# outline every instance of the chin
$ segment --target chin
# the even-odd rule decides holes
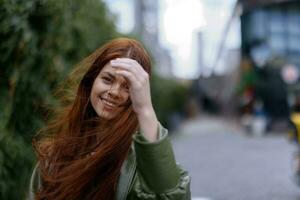
[[[99,117],[106,120],[110,120],[116,117],[115,116],[115,115],[105,112],[106,113],[100,112],[102,113],[97,113]]]
[[[100,114],[100,116],[98,113],[98,116],[103,119],[108,120],[112,119],[114,117],[109,115],[104,114]]]

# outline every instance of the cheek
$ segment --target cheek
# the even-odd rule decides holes
[[[102,89],[101,82],[100,84],[98,80],[98,82],[96,81],[95,81],[92,87],[91,93],[90,94],[90,98],[93,105],[94,107],[98,102],[98,97],[101,92],[101,87]]]
[[[128,92],[127,91],[123,93],[125,94],[122,95],[125,103],[126,102],[129,100],[130,100],[130,96]]]
[[[104,92],[104,91],[108,90],[108,86],[104,84],[98,79],[96,79],[92,87],[92,89],[91,94],[96,95],[97,95]]]

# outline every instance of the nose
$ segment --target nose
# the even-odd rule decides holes
[[[110,89],[109,88],[108,94],[114,97],[115,98],[120,97],[121,93],[121,89],[120,85],[116,84],[113,84]]]

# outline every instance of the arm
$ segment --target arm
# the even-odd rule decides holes
[[[168,131],[159,122],[158,127],[158,140],[155,142],[150,142],[140,133],[134,135],[134,147],[136,153],[137,167],[137,175],[128,199],[155,200],[153,199],[184,200],[190,200],[190,183],[191,179],[187,172],[182,169],[181,167],[176,164],[174,153],[168,136]]]
[[[158,121],[152,105],[150,91],[149,76],[139,64],[134,60],[127,58],[118,58],[110,62],[112,66],[117,67],[116,73],[124,76],[130,82],[130,96],[133,108],[138,118],[141,133],[134,136],[134,145],[136,153],[137,165],[137,176],[136,178],[128,199],[152,200],[156,199],[185,200],[190,199],[190,177],[175,163],[175,158],[171,144],[169,140],[167,130],[160,125]]]
[[[119,70],[115,72],[125,77],[128,81],[130,86],[129,93],[130,91],[130,96],[132,103],[133,109],[137,115],[141,132],[148,141],[153,142],[157,141],[157,131],[158,123],[157,118],[152,105],[151,98],[150,89],[149,76],[138,62],[132,59],[126,58],[118,58],[111,61],[111,65]]]

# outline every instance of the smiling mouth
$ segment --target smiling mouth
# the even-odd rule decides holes
[[[102,98],[100,98],[104,105],[108,108],[113,109],[118,107],[119,106],[115,103],[114,103]]]

